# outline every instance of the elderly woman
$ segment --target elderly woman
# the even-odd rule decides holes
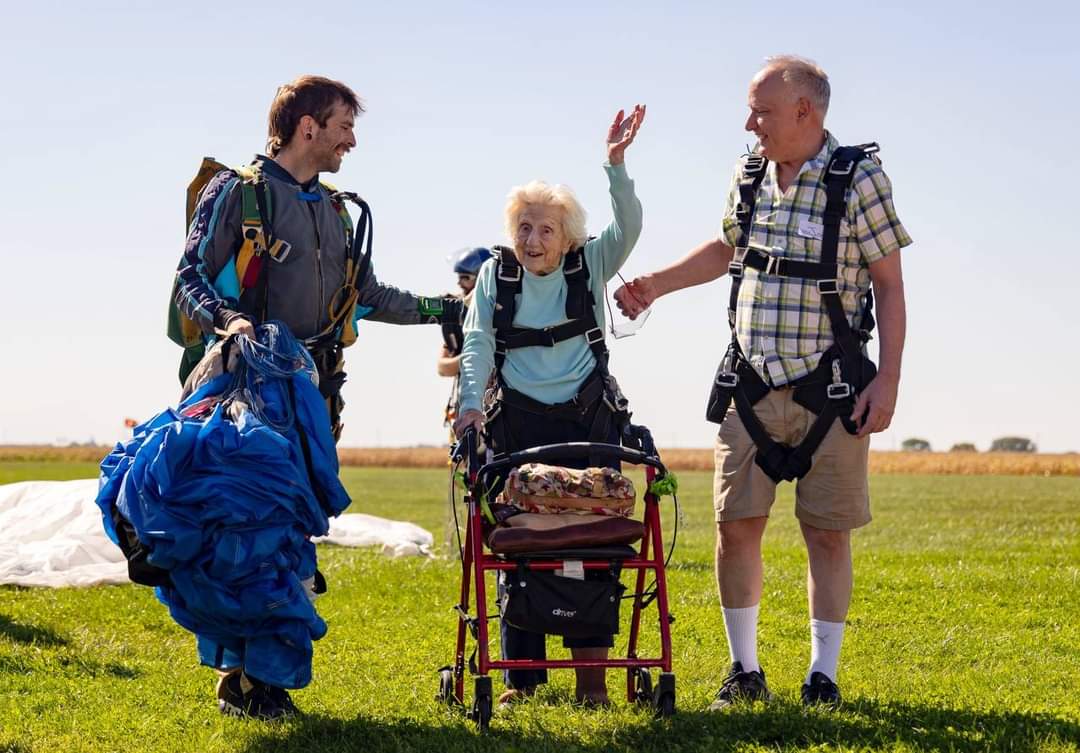
[[[617,273],[632,251],[642,228],[642,210],[624,164],[624,152],[634,139],[645,117],[645,107],[638,105],[627,118],[620,109],[607,133],[607,173],[615,218],[597,238],[589,240],[585,226],[585,212],[568,187],[535,181],[511,190],[505,212],[506,231],[514,247],[482,265],[464,327],[465,338],[461,364],[460,415],[454,426],[459,436],[471,425],[484,430],[494,453],[507,453],[539,445],[577,441],[619,442],[620,424],[627,418],[622,398],[607,372],[604,301],[605,283]],[[507,659],[542,659],[545,655],[545,636],[502,624],[502,654]],[[583,703],[608,703],[604,668],[577,669],[576,698]],[[508,690],[498,700],[502,705],[528,696],[547,678],[544,671],[516,670],[505,673]],[[577,660],[606,659],[614,637],[608,635],[563,641]],[[483,393],[494,368],[497,379],[484,421]]]

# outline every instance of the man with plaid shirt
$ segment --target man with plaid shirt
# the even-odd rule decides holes
[[[876,159],[861,159],[855,167],[837,244],[837,288],[847,321],[854,330],[864,326],[865,303],[872,283],[880,332],[880,369],[858,396],[851,417],[855,434],[835,420],[814,453],[810,470],[796,482],[796,512],[808,553],[811,658],[802,692],[803,704],[836,707],[842,700],[836,682],[838,659],[853,584],[849,531],[870,522],[867,471],[869,435],[889,427],[896,402],[905,329],[905,303],[899,250],[912,242],[895,214],[889,181]],[[827,76],[814,62],[792,56],[771,57],[750,83],[747,129],[759,139],[755,152],[770,161],[756,194],[747,247],[771,258],[821,263],[826,191],[822,176],[839,143],[824,127],[830,89]],[[761,542],[777,483],[755,463],[756,446],[734,406],[724,416],[716,443],[714,502],[718,527],[716,571],[732,665],[710,709],[724,709],[741,700],[767,700],[771,697],[757,656],[756,633],[762,582]],[[772,389],[751,410],[773,441],[797,447],[808,433],[817,416],[793,400],[795,382],[813,372],[836,339],[816,280],[768,273],[744,265],[738,294],[734,327],[738,345],[755,373]],[[736,215],[743,162],[732,179],[720,237],[702,244],[670,267],[638,278],[616,291],[622,312],[633,318],[664,294],[716,279],[729,270],[740,229]]]

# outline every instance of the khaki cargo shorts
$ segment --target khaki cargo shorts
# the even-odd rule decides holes
[[[871,521],[867,480],[869,436],[859,438],[847,433],[840,420],[835,420],[814,455],[811,470],[796,482],[796,518],[810,526],[828,530],[850,530],[864,525]],[[723,521],[768,516],[775,497],[776,485],[755,462],[756,447],[732,404],[720,427],[715,448],[714,505],[717,521]],[[816,418],[815,414],[795,402],[793,388],[774,389],[754,406],[755,414],[771,437],[778,441],[793,446],[801,442]]]

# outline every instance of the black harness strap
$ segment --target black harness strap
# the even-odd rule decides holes
[[[564,258],[563,271],[567,286],[566,313],[567,318],[572,320],[586,318],[594,305],[595,301],[588,286],[590,274],[584,260],[584,247],[568,252]]]
[[[855,358],[860,348],[843,308],[839,288],[839,271],[837,260],[840,224],[847,212],[847,195],[858,163],[868,155],[861,147],[839,147],[834,152],[823,175],[826,193],[826,206],[824,210],[821,266],[831,268],[831,275],[818,279],[817,286],[829,319],[835,342],[847,359]]]
[[[586,335],[590,345],[597,336],[602,340],[602,332],[594,333],[600,328],[590,326],[594,323],[584,319],[579,319],[540,329],[512,328],[505,339],[507,349],[536,346],[552,347],[557,343],[579,335]]]
[[[740,200],[735,209],[735,214],[740,230],[740,234],[734,252],[734,257],[729,264],[728,272],[732,279],[732,285],[729,300],[728,320],[734,337],[737,303],[743,272],[743,264],[740,257],[745,255],[749,246],[758,190],[766,174],[768,161],[763,155],[751,154],[744,161],[738,187],[740,196]]]
[[[498,385],[498,398],[489,409],[485,417],[488,430],[493,433],[494,444],[499,450],[500,456],[508,448],[522,449],[511,434],[509,418],[504,414],[501,420],[495,420],[506,407],[546,419],[554,419],[576,423],[588,429],[587,442],[609,442],[613,424],[622,417],[628,422],[629,414],[624,406],[620,409],[608,398],[606,378],[595,369],[571,400],[562,403],[548,404],[536,400],[503,384]],[[596,465],[602,463],[602,458],[590,456],[590,465]]]
[[[500,373],[507,353],[506,337],[513,328],[513,319],[515,308],[515,297],[522,291],[523,270],[514,255],[512,250],[502,246],[493,246],[493,250],[499,254],[496,269],[496,298],[493,324],[495,331],[495,349],[494,358],[496,371]]]
[[[265,257],[260,265],[255,293],[255,311],[258,318],[257,324],[267,321],[267,313],[269,290],[269,249],[273,248],[273,231],[266,193],[266,184],[261,172],[257,176],[253,186],[256,204],[263,230],[266,247],[262,252]]]
[[[590,407],[604,394],[603,378],[595,374],[587,379],[575,397],[568,401],[554,404],[549,404],[538,401],[520,392],[505,386],[502,389],[503,399],[507,404],[535,415],[582,422]]]
[[[836,265],[802,261],[775,257],[757,248],[747,248],[741,260],[742,266],[752,268],[762,273],[775,275],[819,280],[835,278]]]
[[[373,238],[373,219],[369,204],[356,193],[345,191],[340,191],[331,195],[331,200],[339,202],[344,209],[344,200],[352,201],[358,207],[360,214],[359,220],[355,225],[352,243],[347,245],[347,252],[355,263],[359,261],[352,284],[358,290],[363,286],[370,269],[372,256]]]

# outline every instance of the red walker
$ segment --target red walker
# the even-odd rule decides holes
[[[643,535],[637,552],[627,547],[626,557],[621,559],[621,568],[636,571],[636,588],[629,596],[633,602],[627,657],[602,660],[547,659],[491,660],[488,645],[489,614],[486,601],[485,572],[518,569],[519,563],[514,559],[486,552],[482,527],[480,493],[491,485],[484,482],[496,474],[526,463],[545,463],[558,459],[599,456],[646,467],[646,487],[667,474],[646,429],[633,427],[642,439],[644,452],[611,444],[579,442],[542,446],[517,452],[478,468],[475,434],[467,434],[453,451],[454,462],[468,461],[468,472],[465,501],[467,508],[466,535],[462,553],[462,576],[460,600],[455,609],[459,617],[454,665],[440,669],[439,701],[463,708],[466,661],[466,632],[470,632],[478,646],[468,661],[469,672],[474,675],[474,697],[469,715],[482,731],[489,727],[493,704],[491,670],[524,669],[554,669],[588,667],[623,668],[627,670],[627,701],[651,705],[659,716],[670,716],[675,711],[675,677],[673,673],[670,626],[675,619],[669,614],[658,496],[648,490],[644,495]],[[636,656],[642,610],[656,597],[662,654],[655,658]],[[576,548],[574,556],[588,570],[610,568],[609,559],[586,559],[588,553]],[[563,560],[552,558],[541,561],[529,560],[526,567],[533,570],[552,571],[563,567]],[[644,592],[646,572],[655,572],[655,592]],[[475,617],[469,614],[471,581],[475,580]],[[658,666],[662,671],[654,687],[649,670]]]

